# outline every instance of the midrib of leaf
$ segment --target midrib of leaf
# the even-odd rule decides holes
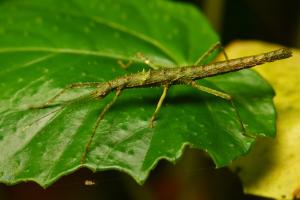
[[[0,48],[0,53],[13,53],[22,52],[26,53],[31,52],[39,52],[63,54],[71,54],[84,55],[93,56],[110,58],[115,59],[120,59],[124,60],[129,61],[129,60],[137,62],[143,62],[142,60],[134,57],[130,58],[121,55],[115,54],[102,52],[98,51],[94,51],[82,49],[62,48],[34,47],[7,47],[5,48]]]
[[[147,43],[153,46],[161,51],[165,55],[166,55],[169,60],[177,64],[181,62],[171,53],[172,52],[168,49],[158,41],[140,32],[128,29],[128,28],[117,23],[109,21],[99,16],[93,16],[95,17],[88,16],[84,16],[78,13],[73,11],[63,12],[56,10],[52,10],[48,8],[47,9],[39,7],[34,7],[31,5],[20,3],[14,7],[20,7],[24,9],[28,8],[33,9],[41,10],[50,13],[56,13],[70,16],[75,18],[75,17],[88,20],[95,23],[103,25],[120,32],[130,35]],[[120,59],[129,60],[129,58],[123,57],[119,55],[114,55],[110,53],[102,53],[98,51],[84,50],[68,48],[64,49],[57,48],[37,47],[29,47],[29,52],[31,48],[32,49],[38,49],[35,51],[46,51],[59,53],[60,51],[64,52],[64,50],[71,53],[79,54],[90,55]],[[7,48],[9,50],[14,51],[12,50],[18,51],[19,48]],[[26,51],[26,48],[21,47],[19,51]],[[0,47],[0,54],[2,50]],[[130,60],[136,60],[130,58]],[[4,48],[4,52],[5,50],[6,48]]]
[[[50,54],[44,55],[38,58],[33,59],[21,65],[17,65],[9,68],[5,70],[0,71],[0,75],[7,73],[9,73],[15,70],[16,70],[29,67],[35,64],[43,62],[47,60],[56,56],[57,55],[56,53],[52,53]]]
[[[52,53],[52,54],[33,59],[33,60],[29,61],[21,66],[19,65],[14,68],[11,68],[7,70],[1,70],[0,75],[5,73],[10,72],[16,69],[27,67],[29,67],[33,64],[36,64],[51,58],[58,54],[72,54],[79,55],[92,56],[110,58],[118,60],[120,59],[126,61],[132,61],[138,63],[143,63],[143,61],[137,58],[130,58],[120,55],[95,51],[83,50],[77,49],[57,48],[37,47],[14,47],[10,48],[0,48],[0,53],[13,53],[22,52],[26,53],[33,52],[37,52]],[[52,56],[49,55],[54,55]]]

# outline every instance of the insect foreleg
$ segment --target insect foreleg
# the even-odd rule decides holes
[[[62,90],[43,104],[38,106],[31,106],[30,109],[40,109],[49,107],[55,100],[61,96],[68,90],[77,88],[81,88],[96,87],[104,83],[98,82],[88,82],[86,83],[77,83],[71,84],[62,89]]]
[[[165,85],[164,88],[163,92],[160,98],[155,111],[153,114],[149,123],[149,127],[152,128],[153,126],[153,124],[160,109],[162,105],[164,100],[166,97],[169,87],[169,85]]]
[[[234,102],[232,96],[223,92],[216,90],[213,89],[199,84],[192,80],[188,80],[183,82],[185,83],[200,91],[208,93],[213,95],[224,99],[230,102],[233,109],[236,115],[241,127],[241,132],[242,130],[243,135],[252,137],[251,135],[247,134],[246,130],[242,121],[240,115]]]
[[[111,108],[116,101],[119,96],[121,92],[122,88],[117,88],[116,91],[115,95],[111,101],[107,104],[106,105],[99,115],[94,126],[92,134],[90,137],[90,138],[85,147],[83,157],[82,155],[81,164],[85,163],[86,157],[90,148],[90,146],[95,135],[97,129],[106,112]]]
[[[129,68],[132,63],[132,60],[130,60],[126,63],[125,64],[122,60],[118,60],[117,62],[119,66],[123,69],[125,69]]]

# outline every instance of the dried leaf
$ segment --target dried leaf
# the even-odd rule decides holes
[[[277,112],[277,134],[276,139],[266,138],[259,139],[250,154],[240,159],[233,164],[232,168],[238,171],[244,185],[245,192],[258,195],[280,199],[285,198],[292,199],[294,195],[299,195],[300,181],[300,158],[299,154],[300,150],[300,80],[300,50],[293,49],[293,58],[285,60],[267,64],[255,68],[264,78],[268,80],[275,89],[276,95],[274,100]],[[249,55],[279,48],[279,45],[265,43],[257,41],[238,41],[229,45],[226,49],[231,58]]]

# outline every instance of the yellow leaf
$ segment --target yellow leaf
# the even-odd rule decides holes
[[[273,87],[276,93],[274,100],[277,112],[277,135],[275,139],[269,138],[260,138],[254,146],[250,154],[234,162],[231,168],[237,172],[243,183],[245,192],[247,193],[279,199],[291,199],[295,196],[299,195],[300,181],[300,90],[300,50],[293,50],[293,58],[255,67],[255,70],[259,72]],[[255,54],[277,49],[282,46],[256,41],[236,41],[229,45],[226,49],[229,58],[233,58]]]

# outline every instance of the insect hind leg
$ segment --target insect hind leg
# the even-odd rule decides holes
[[[220,49],[222,52],[224,56],[226,61],[228,61],[229,60],[227,55],[222,44],[219,42],[216,43],[209,49],[196,61],[195,65],[197,65],[201,64],[201,62],[208,58],[214,51],[215,53],[215,50]]]
[[[43,104],[38,106],[31,106],[28,108],[33,109],[41,109],[45,108],[50,107],[53,102],[61,96],[68,90],[74,89],[77,88],[83,88],[96,87],[104,83],[98,82],[88,82],[86,83],[76,83],[68,85],[59,92],[54,96],[46,101],[47,102]]]
[[[192,80],[187,80],[182,82],[200,91],[208,93],[226,100],[230,102],[233,109],[236,115],[240,125],[241,129],[241,130],[243,134],[244,135],[248,137],[254,137],[252,136],[246,132],[246,130],[241,118],[241,117],[233,100],[232,96],[223,92],[216,90],[213,89],[199,84]]]

